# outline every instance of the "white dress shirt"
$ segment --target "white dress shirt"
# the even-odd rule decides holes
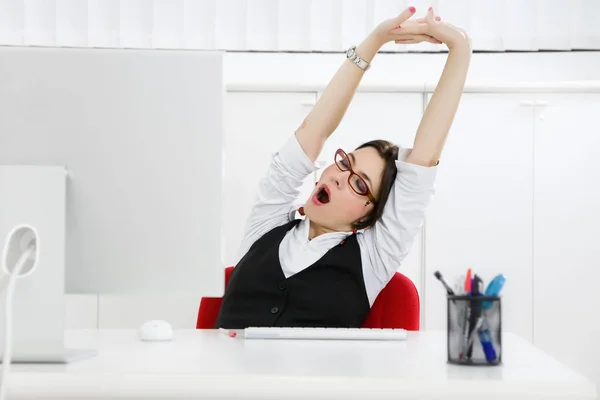
[[[398,172],[381,218],[369,229],[358,231],[357,236],[360,252],[366,291],[371,306],[379,293],[400,268],[403,260],[411,249],[424,221],[425,213],[433,194],[437,167],[426,167],[404,162],[411,149],[401,149],[396,164]],[[294,134],[274,156],[265,177],[261,178],[256,199],[246,225],[244,236],[239,253],[240,258],[249,250],[253,243],[269,231],[294,219],[296,211],[307,200],[298,198],[304,179],[319,168],[305,154],[295,136]],[[322,234],[309,241],[309,220],[305,218],[287,233],[279,246],[279,258],[284,275],[288,278],[313,264],[353,232],[337,232]]]

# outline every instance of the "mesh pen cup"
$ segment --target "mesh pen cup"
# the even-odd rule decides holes
[[[459,296],[447,296],[447,355],[449,363],[464,365],[497,365],[501,363],[502,351],[501,298],[493,296],[481,296],[461,295]]]

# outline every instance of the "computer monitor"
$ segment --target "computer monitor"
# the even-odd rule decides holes
[[[114,293],[118,294],[175,292],[212,296],[222,295],[224,274],[221,259],[222,117],[224,86],[222,75],[222,56],[221,52],[159,50],[51,48],[0,47],[0,165],[64,165],[68,173],[66,206],[66,291],[70,293]]]
[[[222,296],[224,286],[221,238],[223,103],[224,90],[222,53],[209,51],[8,47],[0,47],[0,166],[64,166],[66,173],[64,264],[65,268],[65,292],[103,294],[194,294],[198,296]],[[0,236],[11,229],[0,222]],[[34,273],[26,279],[36,279]]]

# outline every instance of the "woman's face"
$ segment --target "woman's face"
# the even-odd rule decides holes
[[[352,224],[364,217],[373,209],[373,203],[369,198],[369,193],[374,197],[379,191],[385,164],[384,160],[373,147],[365,147],[347,154],[339,152],[336,155],[336,161],[324,170],[313,192],[304,207],[305,215],[313,222],[328,230],[352,232]]]

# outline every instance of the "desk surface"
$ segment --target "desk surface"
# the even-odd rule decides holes
[[[446,364],[445,334],[441,332],[410,332],[407,341],[390,342],[244,340],[240,338],[231,338],[212,330],[193,330],[175,331],[173,342],[140,342],[134,330],[109,330],[105,331],[67,331],[65,336],[68,347],[96,348],[99,353],[96,357],[66,365],[13,365],[8,383],[8,399],[53,398],[63,399],[132,397],[150,399],[204,398],[217,399],[245,398],[260,399],[366,399],[370,398],[387,399],[409,398],[414,399],[543,399],[556,396],[571,399],[596,399],[596,389],[594,384],[515,335],[503,334],[503,365],[495,367],[472,367]]]

